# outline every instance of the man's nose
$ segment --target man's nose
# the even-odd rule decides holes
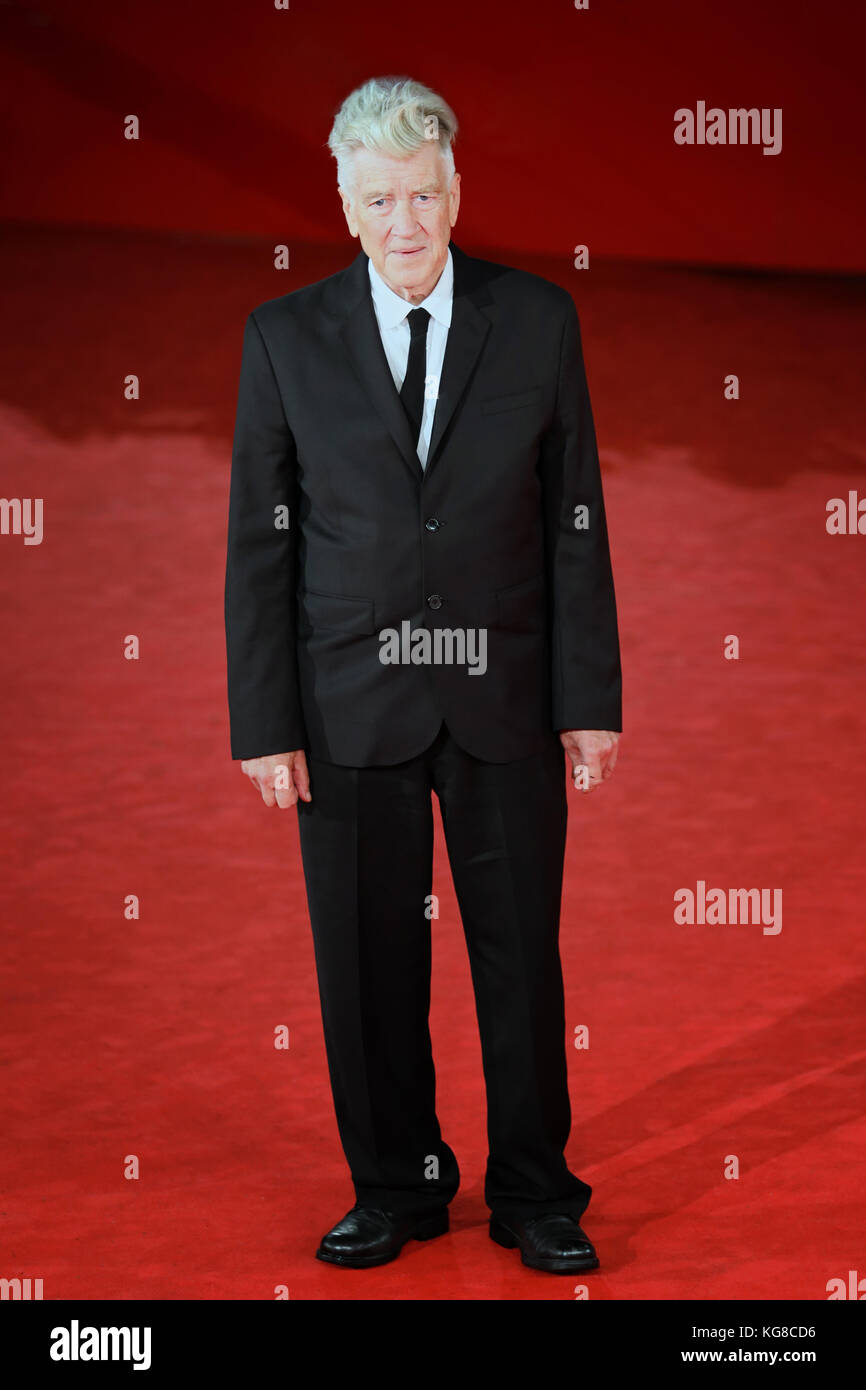
[[[417,213],[412,204],[411,199],[401,199],[396,202],[392,226],[393,231],[401,235],[413,235],[418,223]]]

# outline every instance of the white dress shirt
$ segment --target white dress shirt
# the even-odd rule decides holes
[[[420,304],[414,305],[403,299],[387,286],[368,258],[368,266],[373,303],[383,346],[398,394],[406,376],[411,335],[407,314],[414,308],[424,308],[432,316],[427,326],[425,397],[417,452],[423,468],[426,464],[449,327],[451,322],[453,294],[453,260],[449,247],[446,265],[434,289]]]

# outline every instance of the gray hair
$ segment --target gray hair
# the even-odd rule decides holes
[[[454,176],[455,168],[451,146],[458,129],[457,117],[444,99],[426,86],[407,77],[382,77],[370,79],[347,97],[337,113],[327,144],[337,162],[338,185],[351,193],[353,186],[352,156],[357,149],[363,148],[397,156],[409,156],[433,139],[437,139],[446,165],[449,186]]]

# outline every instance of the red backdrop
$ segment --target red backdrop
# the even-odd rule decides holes
[[[773,267],[866,269],[860,86],[864,30],[861,6],[849,0],[732,0],[716,7],[687,0],[625,4],[593,0],[585,12],[565,0],[519,5],[476,0],[443,9],[380,0],[373,8],[341,0],[293,0],[287,12],[269,3],[194,4],[154,0],[144,6],[100,0],[70,6],[62,0],[41,0],[38,5],[3,6],[0,17],[6,40],[0,71],[6,163],[1,208],[12,219],[273,236],[276,241],[343,242],[345,237],[326,140],[333,111],[352,86],[377,73],[406,72],[442,90],[463,125],[456,151],[465,194],[459,234],[467,245],[565,257],[578,241],[600,255]],[[783,146],[779,156],[764,156],[760,147],[682,147],[673,143],[674,110],[701,101],[722,107],[783,108]],[[121,119],[132,112],[142,121],[139,142],[124,140]]]

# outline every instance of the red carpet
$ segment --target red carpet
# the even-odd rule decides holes
[[[623,640],[627,721],[615,780],[592,798],[572,797],[562,938],[569,1031],[588,1025],[590,1049],[568,1049],[574,1124],[568,1159],[595,1191],[585,1222],[603,1266],[581,1280],[533,1273],[488,1240],[482,1192],[485,1123],[480,1054],[459,920],[439,840],[433,1022],[442,1126],[464,1172],[449,1235],[372,1272],[339,1271],[312,1259],[318,1238],[353,1202],[332,1115],[294,815],[266,810],[228,755],[221,606],[228,463],[243,319],[252,304],[341,266],[355,248],[299,249],[291,279],[263,271],[268,247],[102,233],[50,232],[21,230],[3,240],[14,292],[2,346],[4,495],[45,499],[43,544],[1,536],[4,761],[1,801],[5,1114],[0,1140],[1,1276],[43,1278],[45,1299],[231,1298],[354,1299],[571,1299],[579,1282],[597,1299],[826,1298],[826,1281],[863,1267],[864,1194],[863,857],[865,537],[827,535],[826,500],[866,488],[866,431],[857,350],[864,294],[862,281],[716,274],[599,263],[584,277],[553,261],[520,262],[571,287],[580,311],[603,463]],[[677,925],[673,893],[701,880],[711,887],[782,889],[783,930],[765,935],[760,925]],[[742,400],[723,400],[723,377],[739,374]],[[126,374],[141,376],[141,401],[122,399]],[[141,660],[122,659],[127,634],[140,637]],[[739,636],[740,661],[722,658],[726,635]],[[140,920],[124,920],[125,895],[139,895]],[[273,1047],[277,1026],[290,1028],[289,1051]],[[123,1177],[128,1154],[140,1160],[139,1180]],[[739,1158],[739,1179],[724,1178],[729,1155]]]

